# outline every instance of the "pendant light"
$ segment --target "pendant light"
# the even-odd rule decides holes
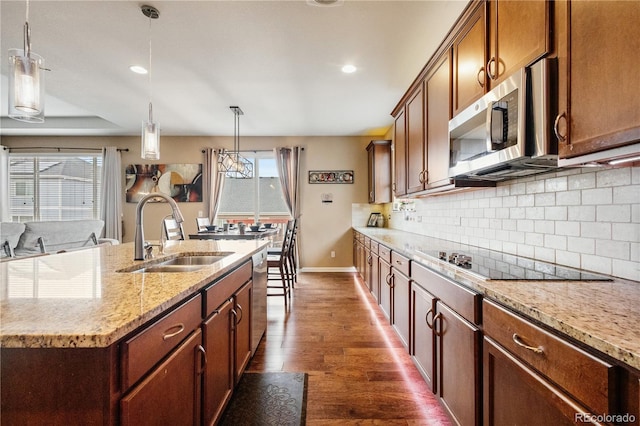
[[[220,155],[219,162],[220,171],[224,173],[227,177],[238,178],[253,178],[253,164],[240,154],[240,137],[239,116],[244,114],[240,107],[236,106],[230,106],[230,108],[234,114],[234,144],[233,151],[225,151]]]
[[[29,0],[26,1],[26,17],[24,27],[23,49],[9,49],[9,83],[8,116],[13,119],[33,123],[44,123],[44,59],[39,55],[31,51],[31,33],[29,25]]]
[[[143,5],[141,8],[143,14],[149,18],[149,68],[148,72],[149,84],[149,113],[148,121],[143,121],[142,126],[141,153],[141,158],[149,160],[158,160],[160,157],[160,129],[158,124],[153,121],[152,93],[151,74],[152,44],[151,46],[151,19],[159,19],[159,12],[154,6]]]

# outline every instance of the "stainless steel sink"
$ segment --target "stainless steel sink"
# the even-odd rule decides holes
[[[139,273],[166,273],[189,272],[196,271],[213,264],[234,253],[232,252],[215,252],[217,253],[195,254],[186,254],[182,255],[162,261],[151,261],[118,271],[118,272]]]

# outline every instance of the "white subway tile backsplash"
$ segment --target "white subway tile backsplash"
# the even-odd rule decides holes
[[[568,216],[568,220],[573,221],[596,221],[596,211],[595,206],[587,206],[581,205],[573,207],[571,206],[567,208]]]
[[[614,168],[596,172],[596,184],[598,188],[607,187],[629,185],[631,182],[631,168],[623,167],[625,168]]]
[[[608,240],[596,240],[596,255],[624,260],[630,260],[630,245],[628,242],[624,242]]]
[[[590,238],[572,237],[567,237],[567,249],[572,252],[584,254],[595,254],[595,240]]]
[[[596,256],[588,254],[581,254],[581,268],[588,270],[605,274],[610,275],[612,274],[612,259],[600,256]]]
[[[568,190],[582,189],[595,188],[596,182],[595,173],[581,173],[581,174],[570,176],[568,176]]]
[[[631,205],[601,205],[596,207],[596,220],[599,222],[631,222]]]
[[[591,223],[583,222],[581,225],[581,235],[582,237],[602,239],[611,239],[611,230],[612,228],[611,223]]]
[[[538,259],[631,279],[640,269],[640,167],[598,169],[576,168],[500,183],[495,187],[424,198],[415,200],[416,215],[422,217],[422,221],[405,221],[402,211],[392,213],[391,227],[434,237]],[[364,207],[356,209],[356,224],[369,217]]]
[[[595,189],[587,189],[582,191],[582,205],[589,205],[612,204],[612,188],[597,188]]]

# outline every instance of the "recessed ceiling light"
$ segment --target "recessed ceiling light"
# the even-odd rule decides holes
[[[146,74],[148,73],[147,69],[141,66],[137,65],[133,65],[128,68],[133,72],[139,74]]]
[[[358,69],[353,65],[347,64],[342,67],[342,72],[348,74],[353,73]]]

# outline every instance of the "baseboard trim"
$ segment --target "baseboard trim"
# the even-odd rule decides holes
[[[351,273],[356,272],[356,268],[352,266],[350,267],[304,267],[299,269],[299,272],[304,273],[329,273],[334,272],[347,273]]]

